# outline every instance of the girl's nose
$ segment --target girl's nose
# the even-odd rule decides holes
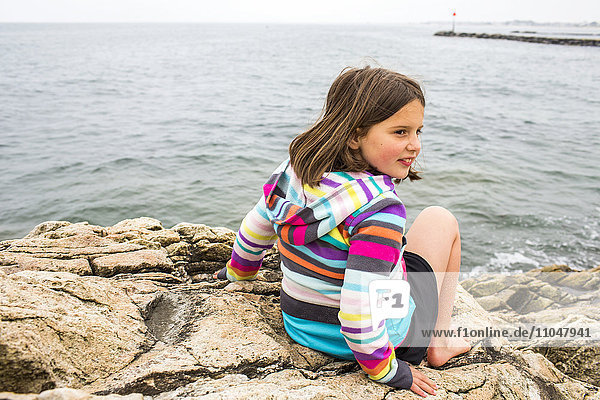
[[[410,138],[409,142],[407,146],[407,149],[411,151],[420,151],[421,147],[420,137],[416,134],[412,134]]]

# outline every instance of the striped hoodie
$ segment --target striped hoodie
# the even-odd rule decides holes
[[[394,349],[400,345],[406,336],[414,308],[413,299],[409,299],[409,313],[405,318],[385,320],[377,327],[372,327],[368,291],[369,282],[376,279],[406,279],[406,270],[402,256],[406,242],[404,235],[406,211],[394,190],[393,179],[386,175],[374,175],[367,172],[354,173],[334,172],[326,174],[318,187],[303,186],[286,159],[275,171],[263,187],[263,197],[245,217],[237,234],[231,259],[226,268],[228,279],[232,281],[253,279],[259,271],[264,254],[277,240],[283,275],[281,291],[281,306],[285,329],[292,339],[303,345],[343,359],[355,359],[371,379],[394,387],[409,388],[412,384],[412,375],[407,364],[396,359]]]

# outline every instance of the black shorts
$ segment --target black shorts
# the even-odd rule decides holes
[[[414,311],[406,338],[395,350],[396,357],[407,362],[417,365],[423,360],[426,354],[429,342],[422,335],[421,330],[429,330],[435,328],[438,312],[438,303],[437,282],[433,269],[425,259],[417,254],[404,251],[404,257],[407,274],[407,279],[410,285],[410,294],[414,301],[416,307]]]

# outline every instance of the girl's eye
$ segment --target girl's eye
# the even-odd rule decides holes
[[[403,135],[407,133],[407,131],[403,129],[399,130],[394,131],[394,133],[399,135]],[[417,136],[421,135],[423,130],[419,129],[416,132]]]

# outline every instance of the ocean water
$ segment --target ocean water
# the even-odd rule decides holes
[[[47,220],[85,221],[106,226],[127,218],[147,216],[161,220],[166,228],[183,221],[236,229],[244,215],[259,199],[263,182],[287,155],[288,142],[317,119],[330,83],[344,67],[373,62],[418,78],[425,88],[427,102],[420,165],[424,180],[399,184],[398,191],[407,208],[410,222],[427,205],[441,205],[452,211],[459,220],[462,236],[463,270],[469,273],[521,271],[552,263],[564,263],[582,270],[600,265],[600,156],[600,49],[465,38],[434,37],[432,33],[449,27],[435,24],[384,26],[355,25],[99,24],[0,24],[0,240],[23,237],[37,224]],[[474,32],[510,32],[511,27],[487,25],[456,30]],[[585,32],[597,36],[598,27]]]

